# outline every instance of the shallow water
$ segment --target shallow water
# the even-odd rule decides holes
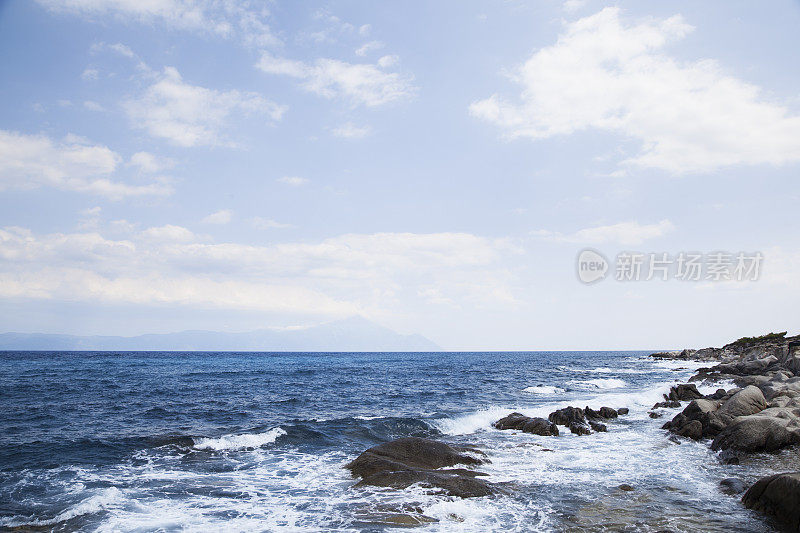
[[[0,354],[0,527],[23,526],[93,531],[239,531],[382,531],[394,528],[385,522],[423,516],[437,520],[419,528],[424,531],[771,531],[771,524],[719,490],[719,481],[729,476],[751,481],[772,470],[776,461],[797,465],[796,451],[754,457],[740,466],[721,466],[705,443],[671,442],[659,427],[678,410],[665,410],[665,419],[649,419],[647,412],[672,383],[688,379],[696,363],[650,361],[640,352],[423,353],[325,354],[218,353],[102,353],[12,352]],[[463,500],[433,495],[418,487],[402,491],[352,488],[354,481],[342,466],[369,446],[409,434],[481,446],[493,462],[482,469],[507,490],[504,496]],[[544,437],[492,429],[490,423],[514,410],[539,417],[565,405],[629,407],[632,413],[608,424],[609,432],[577,437],[564,429],[559,437]],[[618,489],[622,483],[634,486],[633,492]]]

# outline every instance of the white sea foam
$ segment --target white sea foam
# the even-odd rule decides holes
[[[538,385],[534,386],[530,386],[522,389],[524,393],[525,392],[536,394],[556,394],[565,392],[564,389],[558,387],[545,385]]]
[[[427,423],[445,434],[452,435],[460,435],[474,433],[477,431],[490,428],[492,423],[512,412],[509,408],[493,407],[458,417],[428,420]]]
[[[573,380],[566,382],[575,388],[593,390],[591,389],[613,389],[625,387],[626,383],[623,379],[617,378],[595,378],[597,379],[581,380]]]
[[[280,426],[261,433],[227,435],[217,438],[200,438],[196,440],[194,447],[199,450],[212,450],[216,451],[235,450],[250,448],[256,448],[268,444],[274,443],[277,438],[287,433]]]

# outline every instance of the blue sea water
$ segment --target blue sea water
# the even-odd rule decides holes
[[[398,515],[425,516],[432,520],[421,531],[770,531],[771,525],[720,490],[719,480],[731,476],[750,482],[774,468],[775,461],[793,461],[795,456],[757,456],[742,466],[722,466],[704,442],[670,441],[660,426],[677,411],[665,410],[665,418],[652,420],[647,413],[670,385],[687,379],[698,365],[684,362],[656,362],[639,352],[402,353],[228,353],[0,352],[0,528],[99,531],[384,531],[394,529],[390,518]],[[493,461],[482,469],[507,490],[504,495],[463,500],[431,493],[420,486],[404,490],[358,489],[343,465],[369,447],[391,439],[410,435],[478,445]],[[494,430],[490,423],[515,410],[539,417],[565,405],[630,407],[630,414],[608,424],[609,432],[577,437],[564,430],[557,438]],[[622,483],[634,486],[633,492],[618,489]]]

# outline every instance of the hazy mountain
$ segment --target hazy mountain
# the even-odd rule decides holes
[[[162,351],[176,350],[181,351],[435,351],[440,349],[435,343],[420,335],[402,335],[361,317],[353,317],[348,319],[300,329],[281,330],[265,329],[242,333],[203,331],[187,331],[163,334],[149,334],[131,337],[111,336],[82,336],[55,334],[25,333],[10,333],[0,334],[0,350],[104,350],[137,351],[141,350]]]

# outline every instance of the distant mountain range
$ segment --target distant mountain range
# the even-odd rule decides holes
[[[81,336],[58,334],[28,333],[10,333],[0,334],[0,350],[55,350],[142,351],[437,351],[442,349],[422,335],[403,335],[361,317],[353,317],[348,319],[305,328],[291,329],[265,329],[242,333],[203,331],[189,331],[161,334],[148,334],[131,337],[113,336]]]

